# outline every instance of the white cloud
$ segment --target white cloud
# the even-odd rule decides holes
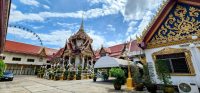
[[[122,44],[124,42],[121,40],[116,40],[114,41],[110,41],[106,42],[106,47],[113,46],[118,44]]]
[[[158,10],[158,8],[162,3],[162,2],[166,0],[128,0],[126,7],[125,14],[125,16],[124,17],[126,21],[129,21],[129,25],[127,30],[126,35],[129,35],[127,39],[128,40],[130,40],[130,36],[132,39],[136,39],[136,34],[137,36],[142,35],[143,30],[145,29],[147,25],[148,25],[155,14],[155,13],[152,12],[152,10]],[[137,23],[138,21],[138,25],[134,25]]]
[[[114,32],[117,30],[112,26],[114,25],[108,24],[107,26],[107,30]]]
[[[43,21],[46,19],[44,18],[57,17],[61,17],[65,18],[69,17],[76,18],[82,18],[82,14],[84,14],[84,18],[94,18],[98,17],[103,16],[114,14],[116,14],[120,12],[122,9],[123,11],[126,3],[126,0],[109,0],[104,4],[103,4],[102,8],[98,8],[90,9],[86,11],[80,11],[65,13],[51,12],[47,12],[31,13],[22,13],[21,11],[15,10],[11,11],[10,17],[11,15],[10,19],[12,19],[11,22],[15,22],[27,20],[34,21]]]
[[[126,34],[127,35],[128,35],[134,32],[137,28],[136,27],[137,21],[131,21],[128,26],[128,28]]]
[[[46,9],[50,9],[50,7],[46,5],[44,5],[42,6]]]
[[[39,29],[44,28],[44,26],[33,26],[34,29]]]
[[[66,40],[67,39],[73,34],[75,33],[71,30],[67,30],[61,29],[60,30],[56,30],[52,31],[49,33],[37,33],[37,34],[41,39],[44,45],[51,45],[58,46],[53,48],[59,48],[64,47]],[[106,41],[105,37],[101,35],[99,35],[93,30],[86,29],[87,33],[93,40],[92,47],[93,45],[94,50],[95,50],[101,47],[102,43],[103,44],[107,47],[111,45],[119,44],[121,40],[116,40],[115,42],[111,41]],[[40,43],[38,39],[33,35],[34,34],[24,30],[22,30],[18,28],[9,27],[8,30],[8,34],[10,34],[14,35],[19,38],[30,40],[33,40],[39,43]]]
[[[34,0],[20,0],[21,3],[28,5],[37,6],[38,7],[40,3],[38,1]]]
[[[54,45],[59,47],[59,48],[64,46],[66,39],[70,37],[70,34],[71,36],[73,32],[70,30],[66,30],[63,29],[59,30],[51,31],[51,33],[37,33],[37,34],[41,39],[43,43],[43,44],[48,45]],[[33,35],[33,33],[23,30],[22,30],[18,28],[9,27],[8,30],[8,34],[11,34],[17,36],[19,38],[21,38],[29,40],[33,40],[37,42],[38,40],[38,43],[40,43],[38,39],[36,38],[37,37]]]
[[[126,39],[129,40],[130,40],[130,37],[133,39],[136,39],[136,34],[138,36],[142,35],[142,33],[151,20],[154,14],[155,13],[153,13],[150,11],[148,11],[145,16],[143,16],[142,20],[139,24],[134,30],[135,30],[135,33],[129,34],[131,35]],[[128,27],[131,28],[132,28],[132,26]],[[133,27],[134,27],[134,26],[133,25]]]
[[[126,21],[137,20],[141,20],[143,16],[145,16],[147,11],[156,10],[160,5],[160,3],[161,5],[163,1],[166,1],[164,0],[128,0],[126,5],[124,17]]]

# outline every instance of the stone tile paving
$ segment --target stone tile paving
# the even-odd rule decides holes
[[[13,81],[0,82],[0,93],[149,93],[147,92],[130,91],[126,91],[124,85],[122,86],[122,90],[118,91],[114,90],[113,84],[109,82],[101,82],[100,79],[96,82],[94,82],[91,80],[80,80],[66,81],[68,80],[61,81],[57,81],[49,80],[38,78],[35,76],[16,76]]]

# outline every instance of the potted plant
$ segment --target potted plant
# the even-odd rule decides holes
[[[121,85],[124,84],[125,80],[125,75],[124,71],[120,68],[111,68],[110,72],[111,76],[115,77],[114,84],[115,91],[116,90],[120,90],[121,89]]]
[[[158,77],[158,79],[164,83],[164,89],[163,89],[165,93],[174,93],[175,90],[171,84],[173,83],[170,81],[171,77],[169,69],[166,68],[168,68],[167,63],[167,61],[165,60],[156,60],[156,61],[155,65]]]
[[[96,82],[97,76],[96,74],[93,74],[93,82]]]
[[[156,93],[157,87],[157,85],[156,85],[154,80],[153,79],[154,74],[152,70],[154,69],[152,68],[150,68],[148,63],[144,65],[143,64],[143,69],[144,75],[143,76],[144,84],[146,87],[148,91],[148,92],[152,93]]]
[[[77,71],[79,72],[76,74],[76,80],[81,80],[81,71]]]
[[[133,66],[133,73],[132,77],[133,75],[132,79],[133,78],[135,85],[136,83],[135,87],[136,91],[143,91],[144,85],[142,81],[142,74],[138,71],[140,70],[139,67],[135,66]]]
[[[75,72],[74,71],[70,71],[69,74],[69,80],[73,80],[74,78]]]
[[[69,73],[67,69],[64,73],[64,75],[63,80],[67,80],[68,74]]]

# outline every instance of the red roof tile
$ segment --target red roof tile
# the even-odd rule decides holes
[[[5,50],[7,52],[19,53],[26,54],[35,55],[39,55],[40,51],[41,51],[42,47],[29,44],[25,44],[25,43],[18,42],[7,40],[6,39]],[[56,49],[46,48],[45,47],[45,51],[47,55],[48,56],[49,56],[58,51]]]
[[[131,45],[130,52],[137,51],[141,51],[142,50],[138,45],[137,40],[133,40],[131,43]]]
[[[123,51],[123,49],[124,49],[126,44],[117,44],[119,45],[110,46],[112,47],[104,48],[104,49],[108,54],[109,52],[109,56],[114,57],[118,57],[116,58],[120,57]],[[130,51],[133,52],[134,51],[138,51],[142,50],[140,47],[139,48],[136,40],[133,40],[131,43]],[[97,59],[100,58],[100,53],[99,55],[100,51],[101,50],[99,50],[95,52],[95,55]],[[128,47],[129,47],[130,43],[128,41],[127,46]]]

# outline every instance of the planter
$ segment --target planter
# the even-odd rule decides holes
[[[121,84],[115,83],[114,82],[114,86],[115,90],[121,90]]]
[[[151,85],[146,85],[148,92],[152,93],[156,93],[157,87],[155,84],[149,84]]]
[[[93,82],[96,82],[97,77],[94,77],[93,80]]]
[[[135,86],[136,91],[143,91],[144,85],[143,83],[139,83],[141,84],[136,84],[136,88]]]
[[[172,86],[165,86],[164,89],[164,93],[174,93],[175,91],[174,87]]]
[[[81,76],[77,76],[76,79],[77,80],[81,80]]]

